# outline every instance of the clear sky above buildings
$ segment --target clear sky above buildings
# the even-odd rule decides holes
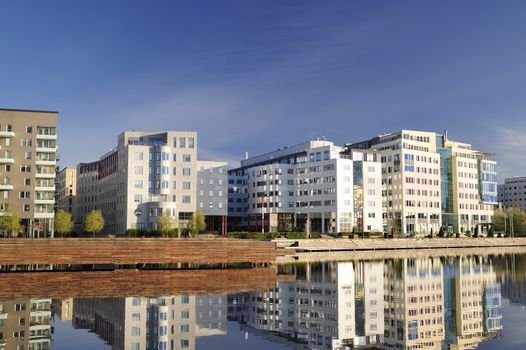
[[[253,154],[323,136],[338,143],[351,142],[404,128],[440,131],[447,129],[451,138],[473,143],[477,147],[498,154],[500,178],[526,174],[526,1],[306,1],[287,0],[247,1],[118,1],[94,0],[86,1],[0,1],[0,107],[59,110],[59,148],[63,166],[93,160],[116,144],[117,134],[124,130],[196,130],[200,134],[200,157],[239,160],[246,151]]]

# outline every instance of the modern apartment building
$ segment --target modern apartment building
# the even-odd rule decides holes
[[[58,177],[56,183],[58,195],[58,201],[57,205],[58,209],[61,209],[70,214],[75,215],[76,209],[76,201],[77,181],[76,177],[77,173],[77,169],[74,167],[65,167],[58,173]]]
[[[498,186],[498,200],[501,205],[503,209],[508,209],[513,207],[523,209],[521,210],[526,210],[526,177],[514,177],[512,178],[506,178],[504,184]]]
[[[326,140],[315,140],[300,144],[282,148],[272,152],[242,160],[240,167],[229,171],[229,217],[231,227],[261,231],[296,231],[334,233],[348,231],[378,231],[382,230],[380,184],[381,178],[379,158],[375,152],[350,151],[344,155],[343,149]]]
[[[122,234],[128,229],[155,229],[159,215],[167,215],[175,217],[181,228],[199,207],[212,223],[211,217],[221,217],[222,221],[227,214],[226,197],[227,188],[226,173],[226,163],[197,161],[197,133],[180,131],[156,132],[125,131],[119,135],[117,147],[102,156],[98,161],[90,163],[82,163],[78,165],[78,208],[75,221],[80,223],[88,212],[94,209],[102,210],[106,224],[104,233],[113,234]]]
[[[382,135],[369,140],[348,145],[346,149],[373,150],[381,153],[382,171],[384,228],[391,232],[399,232],[403,235],[412,234],[436,234],[443,224],[450,232],[473,233],[485,233],[492,221],[492,216],[496,203],[496,162],[492,154],[472,149],[471,145],[449,140],[446,133],[442,135],[432,132],[403,130],[395,133]]]
[[[198,209],[205,214],[209,232],[225,234],[227,230],[228,200],[228,195],[227,191],[228,185],[228,170],[227,172],[228,163],[224,162],[204,161],[199,160],[197,165],[198,169],[197,177],[198,181],[196,188],[197,192],[196,196],[198,204]]]
[[[53,236],[55,176],[57,141],[56,129],[58,112],[4,109],[0,109],[0,214],[8,207],[15,209],[20,215],[22,226],[20,232],[27,236],[36,237]]]

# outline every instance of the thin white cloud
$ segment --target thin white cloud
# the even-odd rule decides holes
[[[526,176],[526,130],[522,129],[514,129],[507,127],[502,127],[495,130],[495,144],[493,148],[495,149],[497,155],[499,178],[503,183],[504,178],[519,176]]]

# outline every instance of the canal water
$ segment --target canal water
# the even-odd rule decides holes
[[[176,293],[170,294],[162,285],[163,295],[152,295],[155,285],[139,290],[140,281],[128,280],[120,290],[109,293],[107,287],[97,295],[96,288],[88,288],[79,283],[64,287],[79,271],[35,273],[30,275],[36,288],[46,285],[40,278],[53,279],[57,291],[26,290],[14,288],[0,300],[0,349],[36,350],[41,349],[118,349],[135,350],[160,349],[392,349],[526,349],[526,255],[497,255],[491,256],[467,255],[463,256],[301,263],[295,263],[265,267],[265,271],[274,270],[274,281],[251,282],[248,290],[239,285],[236,275],[246,275],[247,267],[229,267],[233,289],[226,293],[219,293],[203,281],[203,289],[194,283],[181,293],[185,286],[176,285]],[[5,286],[16,286],[28,272],[1,272]],[[195,274],[195,269],[187,269],[181,273]],[[174,273],[157,269],[154,273]],[[82,297],[88,289],[91,297]],[[254,275],[261,271],[254,267]]]

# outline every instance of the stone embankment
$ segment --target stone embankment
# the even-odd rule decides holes
[[[278,256],[277,262],[284,263],[288,262],[342,260],[372,260],[406,258],[454,256],[467,255],[526,254],[526,238],[476,238],[444,239],[437,238],[433,239],[362,239],[358,240],[344,239],[291,240],[279,239],[274,240],[277,250],[284,253]]]

